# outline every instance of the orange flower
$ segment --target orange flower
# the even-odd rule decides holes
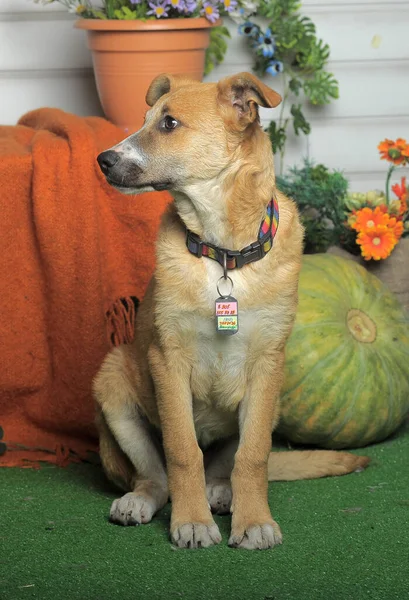
[[[396,184],[392,186],[392,190],[395,194],[400,200],[404,197],[407,198],[406,177],[402,177],[401,180],[401,184]]]
[[[386,213],[384,205],[372,209],[368,207],[366,207],[358,211],[354,211],[354,215],[355,219],[351,219],[350,224],[352,228],[359,232],[364,231],[369,231],[375,227],[382,226],[387,226],[389,219],[389,215]]]
[[[402,220],[394,219],[396,218],[392,218],[391,217],[389,225],[388,223],[388,229],[392,231],[397,241],[400,239],[404,230],[404,226]]]
[[[385,213],[389,212],[388,211],[388,208],[386,204],[380,204],[382,205],[378,205],[380,206],[376,208],[378,208],[380,212]]]
[[[384,226],[377,226],[368,231],[361,231],[357,238],[357,242],[361,247],[361,254],[365,260],[371,260],[369,259],[379,260],[387,258],[391,253],[398,241],[395,236],[392,230]]]
[[[400,207],[398,213],[400,217],[404,215],[408,209],[407,205],[408,191],[406,184],[406,177],[401,177],[401,184],[396,184],[392,186],[392,190],[400,201]]]
[[[386,139],[378,145],[378,149],[381,155],[381,159],[388,160],[389,160],[389,156],[388,155],[389,149],[393,148],[394,144],[393,140]]]
[[[391,162],[396,165],[400,165],[404,164],[408,162],[409,156],[409,144],[407,144],[406,140],[400,138],[395,141],[386,139],[378,145],[378,149],[381,155],[381,159]]]
[[[400,150],[402,155],[407,158],[409,157],[409,144],[404,139],[400,138],[396,140],[396,145],[399,150]]]

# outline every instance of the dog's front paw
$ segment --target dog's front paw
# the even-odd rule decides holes
[[[199,548],[212,546],[220,543],[222,538],[219,530],[217,526],[214,522],[208,524],[200,523],[185,523],[174,527],[171,531],[171,539],[174,545],[180,548]]]
[[[254,524],[244,528],[237,528],[233,527],[231,536],[229,540],[229,546],[236,548],[250,549],[248,550],[258,549],[262,550],[271,548],[282,543],[282,535],[278,525],[274,520],[270,523],[260,524]]]
[[[110,513],[110,520],[111,522],[125,526],[132,526],[150,522],[156,510],[156,505],[154,499],[132,492],[130,492],[113,502]]]

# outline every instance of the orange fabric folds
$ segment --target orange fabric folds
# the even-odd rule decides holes
[[[31,465],[41,460],[62,464],[85,457],[87,452],[97,449],[91,382],[110,346],[132,340],[135,299],[142,297],[154,267],[154,242],[161,214],[169,199],[167,194],[152,193],[135,197],[120,195],[106,183],[96,163],[96,154],[124,138],[123,132],[100,117],[82,118],[54,109],[40,109],[25,115],[16,126],[0,127],[0,280],[0,425],[3,430],[3,439],[0,445],[0,466]]]

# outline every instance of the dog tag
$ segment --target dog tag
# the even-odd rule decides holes
[[[226,335],[232,335],[238,332],[238,301],[230,295],[225,297],[221,296],[215,301],[215,308],[217,332]]]

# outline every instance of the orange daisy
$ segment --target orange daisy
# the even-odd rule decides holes
[[[389,219],[389,215],[384,211],[384,206],[380,206],[373,209],[367,207],[355,212],[354,216],[354,220],[351,219],[350,226],[358,232],[371,230],[372,228],[380,226],[387,226]]]
[[[406,177],[402,177],[401,180],[401,184],[395,184],[392,186],[392,190],[395,194],[400,200],[404,197],[407,198]]]
[[[378,145],[378,149],[381,155],[381,159],[388,160],[389,160],[389,158],[388,153],[391,148],[393,148],[394,144],[393,140],[386,139]]]
[[[409,144],[407,144],[406,140],[400,138],[395,141],[386,139],[378,145],[378,149],[381,155],[381,159],[391,162],[396,165],[400,165],[404,164],[408,162],[409,156]]]
[[[402,155],[407,158],[408,156],[409,158],[409,144],[404,139],[400,138],[396,140],[396,147],[400,150]]]
[[[406,184],[406,177],[401,177],[401,184],[395,184],[392,186],[392,190],[400,201],[399,216],[401,216],[406,213],[407,209],[408,209],[407,205],[408,191]]]
[[[361,247],[361,254],[365,260],[379,260],[387,258],[391,253],[397,242],[397,240],[392,231],[388,228],[384,226],[377,226],[366,232],[362,231],[359,234],[357,238],[357,242]]]
[[[404,226],[402,221],[395,218],[391,218],[388,227],[393,233],[397,241],[399,240],[402,235],[404,230]]]

